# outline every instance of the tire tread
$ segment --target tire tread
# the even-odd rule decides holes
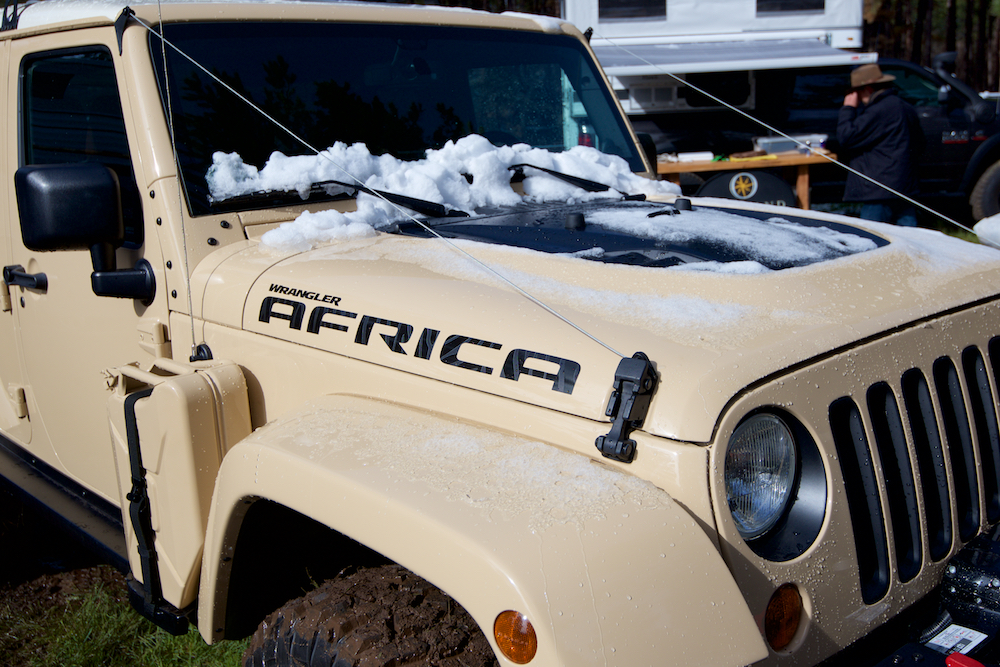
[[[440,667],[495,667],[498,663],[488,642],[476,623],[464,609],[442,591],[420,577],[397,565],[387,565],[346,572],[276,610],[263,621],[252,637],[244,655],[243,667],[406,667],[412,665],[426,665]]]

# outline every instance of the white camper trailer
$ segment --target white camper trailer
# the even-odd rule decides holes
[[[583,29],[593,28],[592,45],[628,114],[635,115],[698,108],[688,103],[684,78],[693,73],[747,72],[745,81],[727,85],[731,93],[726,101],[743,109],[754,109],[754,82],[749,72],[757,70],[859,64],[876,61],[877,54],[843,50],[862,47],[863,0],[564,0],[563,17]]]
[[[894,75],[902,97],[917,108],[926,144],[917,164],[923,200],[937,209],[977,219],[1000,213],[1000,127],[995,102],[989,102],[948,72],[946,53],[936,60],[934,70],[856,50],[862,47],[863,0],[563,0],[563,17],[585,30],[592,29],[591,43],[636,131],[649,136],[658,153],[706,152],[727,155],[759,148],[758,135],[772,135],[771,127],[785,133],[829,136],[826,148],[838,153],[835,137],[837,115],[853,66],[878,61],[884,72]],[[831,164],[813,167],[808,193],[797,193],[799,201],[838,202],[843,196],[843,171]],[[721,106],[717,99],[748,113],[742,118]],[[688,188],[697,193],[697,182]]]

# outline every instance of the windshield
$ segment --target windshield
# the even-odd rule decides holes
[[[416,25],[321,23],[197,23],[168,25],[164,31],[168,40],[320,150],[338,143],[365,143],[372,155],[389,154],[408,161],[423,158],[426,150],[477,133],[497,145],[524,143],[559,153],[581,144],[624,158],[635,172],[643,170],[642,161],[592,59],[579,41],[569,36],[486,29]],[[275,150],[291,156],[306,153],[306,149],[175,52],[168,50],[168,73],[179,157],[190,208],[197,215],[221,210],[211,206],[205,179],[215,152],[238,153],[246,163],[262,166]],[[159,46],[151,35],[151,49],[163,89],[164,76]]]

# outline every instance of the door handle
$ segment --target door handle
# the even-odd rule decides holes
[[[6,285],[15,285],[44,292],[47,291],[47,277],[45,273],[30,274],[25,271],[23,266],[19,265],[8,265],[3,268],[3,280]]]

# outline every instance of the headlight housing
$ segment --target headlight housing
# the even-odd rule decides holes
[[[738,426],[730,439],[725,458],[724,474],[727,502],[740,535],[747,540],[752,540],[765,534],[775,525],[785,512],[794,494],[799,463],[796,443],[791,430],[781,418],[769,413],[761,413],[749,417]]]

